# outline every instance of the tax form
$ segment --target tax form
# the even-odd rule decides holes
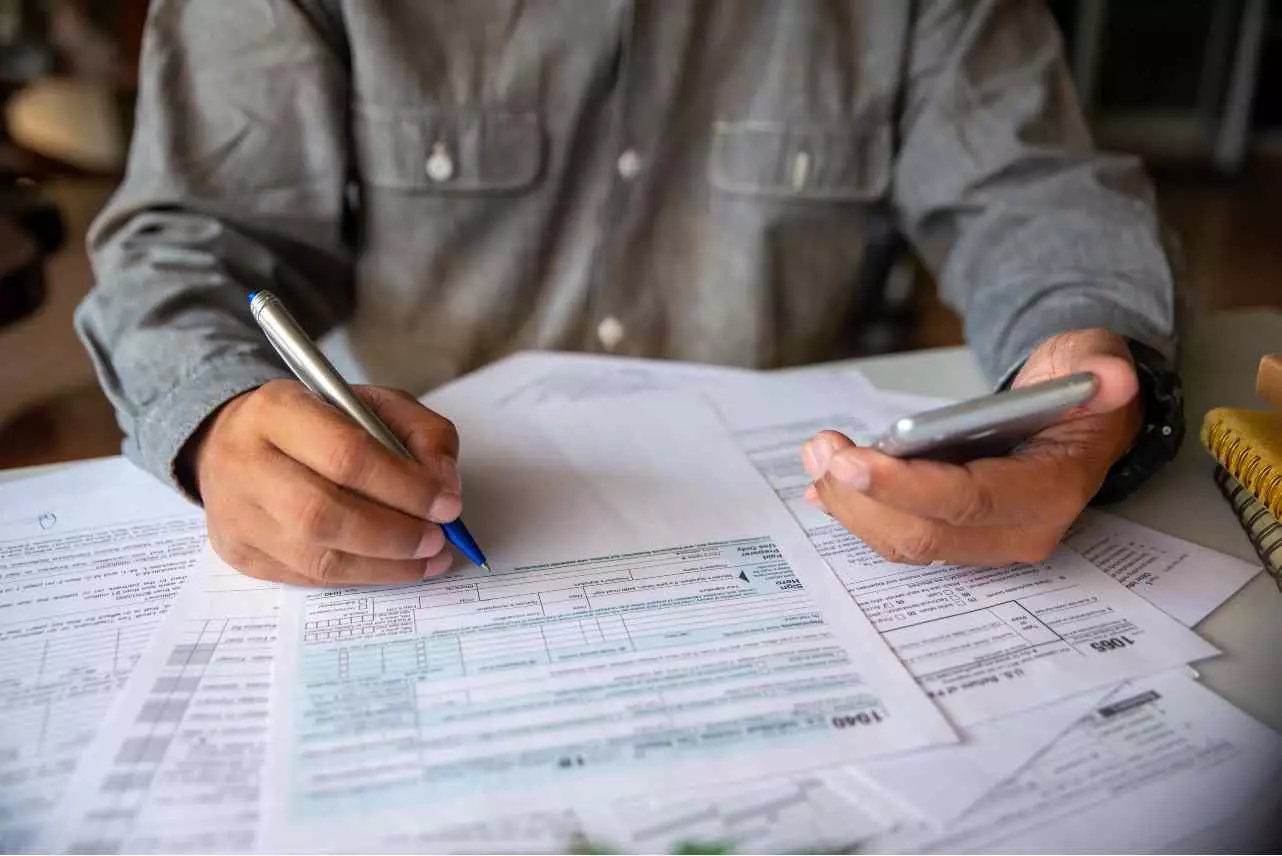
[[[191,576],[161,624],[69,784],[58,814],[45,828],[37,848],[43,852],[156,853],[250,852],[258,841],[261,776],[265,754],[279,587],[244,576],[224,564],[207,547]]]
[[[585,811],[586,824],[605,830],[622,830],[621,838],[586,836],[598,851],[648,853],[715,852],[751,853],[842,852],[906,822],[914,822],[916,817],[857,777],[826,774],[819,776],[798,776],[716,790],[716,795],[674,793],[658,798],[626,800],[608,806],[609,818],[600,820],[592,807]]]
[[[80,755],[90,743],[111,702],[191,568],[205,541],[203,518],[197,510],[122,458],[79,465],[68,471],[0,485],[0,639],[5,654],[0,673],[0,852],[31,851],[37,833],[53,812]]]
[[[1193,627],[1262,571],[1262,567],[1139,525],[1112,514],[1087,510],[1069,531],[1064,543],[1097,567],[1186,626]]]
[[[490,816],[505,799],[530,811],[668,789],[673,781],[703,788],[826,766],[956,739],[945,721],[874,633],[710,410],[682,397],[645,397],[601,407],[552,406],[502,414],[466,394],[431,399],[467,436],[462,460],[469,527],[487,550],[494,574],[468,569],[415,586],[327,591],[285,590],[277,656],[265,845],[272,849],[382,848],[445,815],[461,821]]]
[[[248,853],[260,850],[262,785],[265,768],[275,643],[279,619],[279,586],[244,577],[207,551],[163,622],[78,767],[55,816],[43,828],[35,850],[53,853]],[[387,849],[453,852],[559,852],[586,834],[572,809],[513,815],[499,814],[473,822],[451,823],[447,818],[413,838],[389,839]],[[624,837],[611,828],[610,837]]]
[[[938,406],[946,402],[875,390],[862,375],[847,370],[819,367],[766,376],[716,368],[588,356],[533,353],[518,355],[487,368],[481,375],[459,383],[506,406],[523,407],[566,400],[586,401],[656,390],[675,390],[707,399],[735,431],[737,440],[795,516],[805,522],[811,541],[839,562],[849,550],[857,553],[863,547],[840,526],[807,507],[800,497],[808,481],[798,461],[799,448],[814,432],[826,428],[841,430],[858,442],[868,442],[882,427],[901,415]],[[1059,693],[1034,691],[1026,701],[1029,709],[962,727],[960,744],[861,763],[857,773],[907,802],[936,826],[955,819],[1062,733],[1091,704],[1112,687],[1108,684],[1055,701]],[[1150,570],[1160,563],[1168,572],[1147,574],[1150,583],[1133,591],[1160,605],[1170,605],[1173,591],[1184,616],[1208,614],[1233,592],[1231,579],[1244,573],[1232,565],[1221,576],[1226,582],[1207,585],[1193,580],[1202,570],[1203,549],[1135,525],[1114,525],[1115,517],[1097,512],[1086,516],[1075,530],[1080,543],[1095,545],[1089,555],[1100,563],[1096,568],[1125,582],[1126,564],[1105,557],[1127,555],[1187,557],[1187,561],[1146,562]],[[976,653],[975,662],[982,663],[984,652]]]
[[[860,778],[907,802],[926,824],[939,828],[945,828],[1014,774],[1094,708],[1112,690],[1097,690],[958,730],[963,740],[957,744],[863,762],[855,768]]]
[[[866,841],[872,852],[1150,852],[1162,849],[1198,831],[1238,815],[1282,781],[1282,737],[1179,671],[1124,684],[1016,775],[1006,781],[942,834],[917,826]],[[1259,829],[1237,830],[1254,847],[1277,845],[1277,815],[1263,818]]]
[[[1047,562],[986,569],[951,565],[922,567],[886,562],[862,544],[825,523],[819,546],[864,612],[920,682],[957,723],[968,725],[1023,710],[1031,703],[1045,702],[1215,655],[1219,651],[1145,601],[1115,583],[1079,555],[1063,547]]]
[[[854,781],[854,791],[838,790],[819,778],[799,775],[769,782],[715,788],[712,793],[677,793],[654,799],[636,798],[513,815],[499,815],[470,822],[458,822],[395,833],[380,840],[380,850],[393,852],[530,853],[600,852],[675,853],[724,852],[751,853],[838,851],[914,820],[914,816],[863,783]]]
[[[833,428],[864,442],[900,413],[889,412],[910,399],[902,396],[878,406],[874,391],[863,376],[840,370],[811,370],[767,377],[687,367],[670,378],[659,364],[636,360],[624,366],[599,359],[529,354],[507,360],[506,372],[495,366],[482,381],[491,398],[507,408],[559,401],[625,397],[616,391],[666,387],[704,398],[715,408],[750,461],[768,481],[864,613],[922,685],[957,725],[969,726],[1093,689],[1215,655],[1216,649],[1141,598],[1114,584],[1101,570],[1065,547],[1048,562],[994,569],[965,566],[914,566],[887,562],[831,518],[805,504],[801,496],[811,481],[800,464],[799,447],[818,430]]]
[[[41,852],[148,853],[252,852],[258,849],[262,819],[259,809],[266,748],[274,642],[278,625],[278,586],[243,577],[207,552],[154,636],[66,790],[60,813],[47,823],[35,849]],[[814,777],[797,776],[761,786],[718,788],[715,796],[683,794],[656,801],[636,798],[577,811],[571,806],[522,814],[502,813],[466,822],[441,818],[438,824],[389,836],[380,843],[384,850],[447,852],[564,852],[580,841],[601,848],[670,852],[683,845],[732,842],[737,853],[803,848],[826,842],[863,840],[914,818],[865,782],[844,783],[840,793]]]
[[[1090,563],[1189,628],[1195,626],[1263,570],[1260,566],[1141,525],[1114,514],[1091,508],[1084,511],[1065,536],[1064,543]],[[881,418],[872,423],[877,426],[899,417],[953,403],[947,400],[874,389],[863,376],[852,370],[821,366],[792,369],[774,376],[789,376],[801,386],[842,376],[855,388],[872,389]],[[732,373],[718,376],[704,375],[704,381],[726,383],[737,379]],[[869,440],[873,435],[865,431],[856,435],[860,442]],[[605,364],[598,363],[597,369],[604,372]]]
[[[913,797],[913,806],[928,823],[943,828],[960,817],[991,790],[1006,780],[1118,688],[1096,690],[959,730],[962,740],[958,744],[862,763],[858,773],[890,793]],[[1067,543],[1116,580],[1190,627],[1215,610],[1258,571],[1254,566],[1104,512],[1087,511],[1073,528]]]

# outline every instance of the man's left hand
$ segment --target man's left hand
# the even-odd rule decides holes
[[[1030,356],[1012,385],[1018,387],[1083,371],[1094,372],[1100,383],[1094,399],[1033,436],[1005,457],[983,459],[957,465],[927,460],[898,459],[855,445],[839,432],[823,431],[803,446],[802,459],[813,481],[806,499],[834,517],[889,561],[918,564],[936,562],[995,565],[1044,560],[1054,551],[1065,532],[1099,489],[1111,465],[1127,451],[1141,427],[1142,416],[1135,368],[1124,339],[1103,329],[1062,333],[1043,342]]]

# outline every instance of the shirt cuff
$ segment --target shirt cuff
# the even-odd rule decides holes
[[[1141,317],[1129,312],[1111,311],[1109,307],[1086,301],[1079,304],[1057,304],[1052,311],[1032,312],[1009,334],[997,365],[1005,367],[997,376],[996,390],[1008,389],[1033,351],[1050,337],[1070,331],[1088,329],[1104,329],[1126,338],[1135,340],[1156,350],[1174,368],[1176,356],[1176,339],[1171,333],[1162,331]]]
[[[187,442],[208,417],[229,400],[272,380],[291,377],[283,367],[267,359],[242,354],[235,358],[212,362],[174,387],[148,407],[145,418],[138,422],[132,435],[125,439],[124,453],[141,467],[156,476],[195,503],[201,502],[179,478],[179,456]]]

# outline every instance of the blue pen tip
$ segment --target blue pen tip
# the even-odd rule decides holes
[[[256,291],[251,291],[248,295],[248,301],[251,305],[258,292]]]

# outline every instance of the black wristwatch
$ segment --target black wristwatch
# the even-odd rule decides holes
[[[1100,489],[1092,500],[1092,504],[1108,504],[1123,500],[1178,453],[1186,432],[1182,388],[1179,377],[1160,353],[1145,344],[1127,339],[1138,376],[1143,416],[1143,425],[1131,448],[1113,465]]]

